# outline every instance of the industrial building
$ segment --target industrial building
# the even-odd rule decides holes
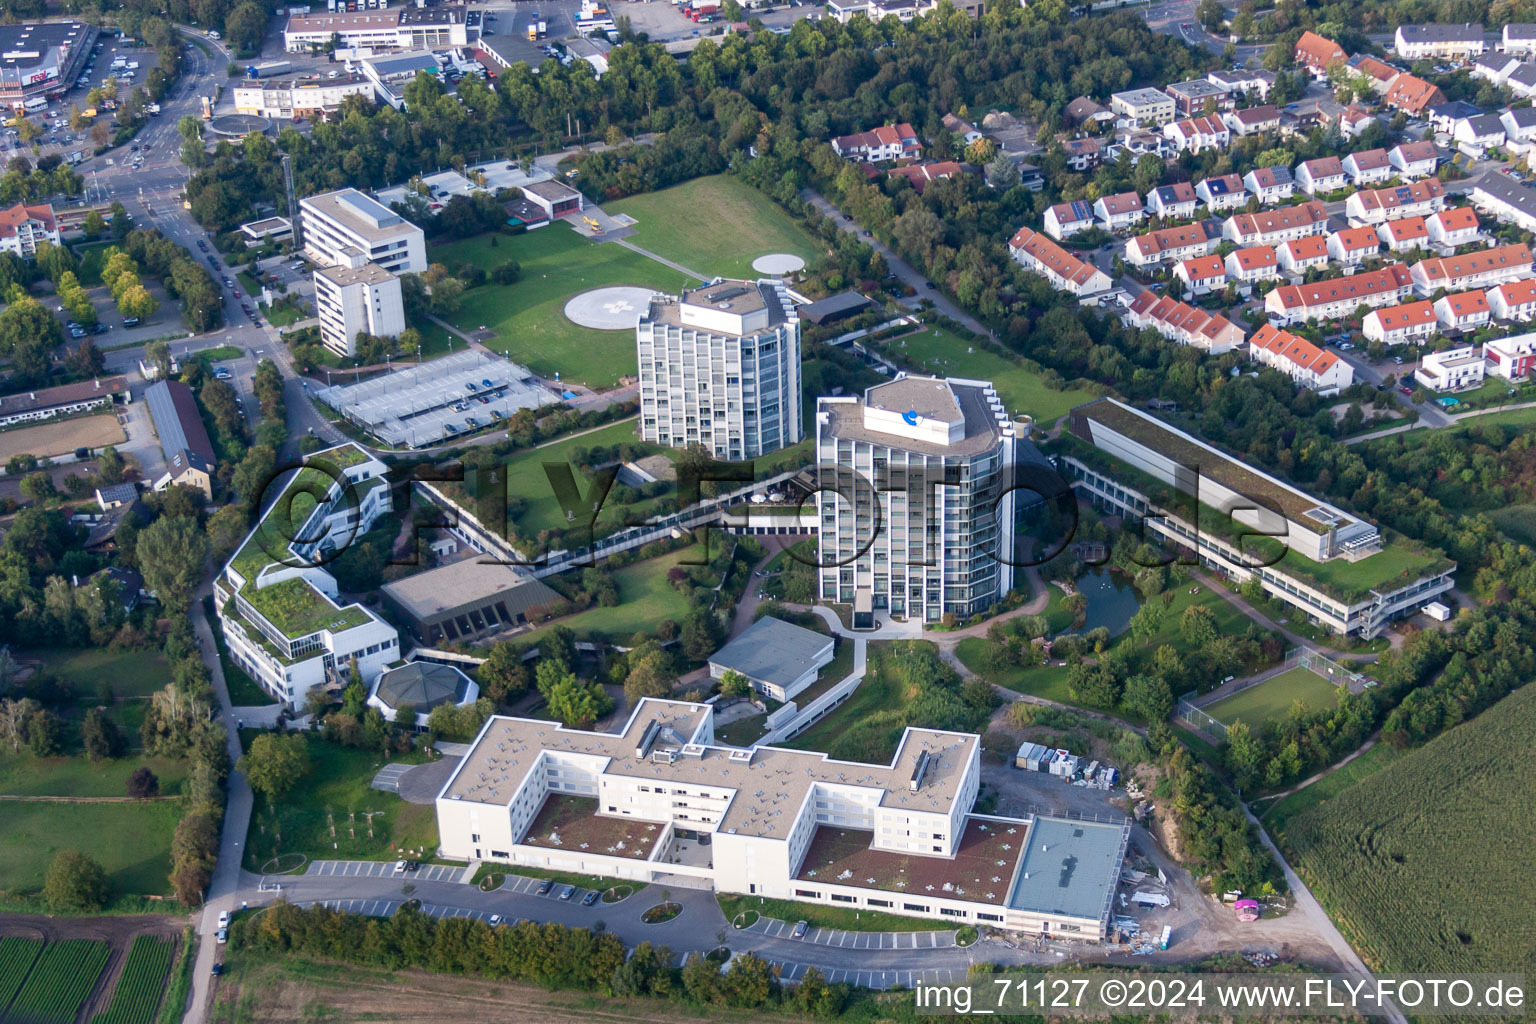
[[[889,765],[841,762],[818,753],[763,746],[745,749],[716,744],[710,705],[650,699],[640,700],[619,732],[597,733],[566,728],[541,720],[495,716],[489,720],[435,801],[442,852],[447,857],[659,883],[682,877],[721,891],[1093,941],[1105,938],[1129,837],[1129,820],[1098,822],[1047,817],[1006,818],[972,813],[980,782],[980,738],[974,734],[907,728]]]
[[[801,371],[799,318],[785,286],[779,281],[717,281],[674,297],[655,295],[636,326],[642,439],[680,449],[697,443],[719,460],[747,460],[793,445],[802,438]]]

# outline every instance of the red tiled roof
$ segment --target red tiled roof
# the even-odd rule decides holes
[[[1318,376],[1325,374],[1339,361],[1335,355],[1319,348],[1311,342],[1266,323],[1250,340],[1254,348],[1266,350]]]
[[[1271,211],[1237,214],[1234,219],[1236,228],[1240,235],[1263,234],[1298,226],[1310,226],[1327,220],[1328,215],[1322,202],[1312,201],[1299,205]]]
[[[1353,65],[1355,70],[1380,82],[1387,82],[1399,73],[1395,68],[1373,57],[1366,56],[1361,58]]]
[[[17,234],[20,227],[29,220],[40,222],[45,230],[52,231],[57,227],[51,204],[33,205],[18,203],[11,207],[0,211],[0,237],[11,237]]]
[[[1409,113],[1418,114],[1431,105],[1444,101],[1444,94],[1438,87],[1415,76],[1405,73],[1398,76],[1385,95],[1385,102]]]
[[[1227,127],[1217,116],[1202,116],[1183,120],[1175,123],[1175,129],[1186,138],[1190,138],[1200,135],[1217,135],[1228,133]]]
[[[1311,177],[1316,178],[1341,175],[1344,171],[1340,158],[1331,156],[1305,161],[1301,166],[1306,168]]]
[[[1519,281],[1505,283],[1489,290],[1489,295],[1497,293],[1507,305],[1514,306],[1536,303],[1536,279],[1527,279]]]
[[[1326,241],[1323,236],[1315,235],[1288,241],[1282,246],[1294,261],[1298,261],[1316,258],[1327,258],[1328,250]]]
[[[1305,31],[1298,40],[1293,55],[1296,60],[1318,69],[1326,69],[1331,62],[1344,59],[1346,55],[1341,46],[1333,41],[1310,31]]]
[[[1101,198],[1107,214],[1112,215],[1139,211],[1143,209],[1141,198],[1136,192],[1127,192]]]
[[[1470,207],[1464,207],[1441,211],[1432,215],[1429,219],[1438,222],[1441,228],[1447,232],[1480,227],[1480,222],[1474,209]]]
[[[1355,195],[1359,205],[1366,210],[1391,210],[1406,205],[1431,201],[1444,196],[1444,188],[1437,178],[1429,178],[1409,185],[1377,189],[1360,190]]]
[[[1437,159],[1437,152],[1433,142],[1425,140],[1402,143],[1395,148],[1404,162],[1409,163]]]
[[[1381,148],[1351,153],[1345,160],[1354,164],[1356,169],[1361,171],[1378,169],[1389,166],[1390,162],[1387,151]]]
[[[1382,226],[1387,232],[1393,241],[1399,242],[1429,237],[1425,220],[1421,217],[1408,217],[1385,222]]]
[[[1399,330],[1412,327],[1423,326],[1438,321],[1431,300],[1424,300],[1376,310],[1372,314],[1385,330]]]
[[[1239,267],[1243,270],[1254,270],[1277,266],[1278,259],[1275,250],[1269,246],[1262,245],[1237,250],[1232,254],[1237,260]]]
[[[1478,251],[1464,255],[1423,260],[1414,267],[1429,281],[1448,281],[1504,267],[1531,266],[1532,256],[1528,247],[1522,244],[1514,244]]]
[[[1392,264],[1378,271],[1308,284],[1283,286],[1274,292],[1284,309],[1308,308],[1356,298],[1363,300],[1369,296],[1402,290],[1410,284],[1409,272],[1400,264]]]
[[[1081,285],[1090,279],[1097,272],[1095,268],[1071,255],[1046,236],[1027,227],[1021,227],[1010,242],[1010,247],[1024,251],[1059,275],[1075,284]]]
[[[1279,116],[1278,108],[1273,105],[1263,105],[1255,107],[1234,111],[1233,116],[1244,125],[1255,125],[1277,120]]]
[[[1194,257],[1184,260],[1180,265],[1184,270],[1184,276],[1192,282],[1225,276],[1224,262],[1220,256],[1214,254],[1205,256]]]
[[[1470,316],[1489,312],[1489,306],[1484,292],[1480,290],[1473,290],[1445,296],[1440,301],[1445,302],[1447,306],[1456,317]]]
[[[1377,249],[1381,243],[1379,237],[1374,227],[1362,226],[1363,227],[1344,229],[1336,232],[1334,236],[1339,240],[1340,244],[1346,252],[1364,249]]]
[[[1132,243],[1145,255],[1153,255],[1195,244],[1207,242],[1214,237],[1203,222],[1153,231],[1135,238]]]

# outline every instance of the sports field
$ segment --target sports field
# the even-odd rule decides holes
[[[751,263],[760,256],[776,253],[795,254],[810,263],[818,251],[814,240],[767,196],[731,175],[715,175],[692,180],[661,191],[633,196],[602,206],[610,214],[626,214],[637,220],[630,241],[638,246],[706,276],[755,278]]]
[[[445,319],[464,331],[475,331],[484,324],[496,334],[485,344],[550,379],[559,371],[563,380],[603,390],[636,371],[635,337],[633,331],[603,331],[577,326],[564,316],[564,305],[572,296],[599,287],[626,285],[673,292],[696,282],[658,262],[616,244],[588,241],[562,222],[520,236],[489,234],[432,248],[428,259],[450,267],[465,261],[490,271],[511,258],[521,265],[521,279],[510,285],[488,283],[466,292],[459,310]]]
[[[126,440],[126,435],[116,416],[109,413],[53,421],[34,426],[0,431],[0,463],[20,454],[31,454],[40,458],[73,453],[77,447],[97,448],[119,444]]]
[[[1297,667],[1205,708],[1208,713],[1226,725],[1240,719],[1255,727],[1264,720],[1281,717],[1287,714],[1294,701],[1301,700],[1312,710],[1334,706],[1338,697],[1338,687],[1308,669]]]
[[[1014,415],[1027,414],[1043,425],[1050,424],[1074,407],[1098,397],[1087,391],[1075,389],[1055,391],[1046,387],[1041,377],[988,348],[983,340],[969,341],[941,327],[925,325],[919,332],[881,343],[881,350],[896,363],[912,371],[992,381],[1007,410]]]

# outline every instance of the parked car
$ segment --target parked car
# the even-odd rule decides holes
[[[494,928],[502,922],[501,915],[497,914],[493,914],[489,920],[489,925]]]
[[[549,879],[544,879],[536,890],[536,894],[542,896],[549,894],[553,887],[553,881]]]
[[[134,327],[139,325],[140,321],[139,317],[126,317],[122,319],[122,325],[126,328]]]
[[[228,932],[227,928],[220,928],[216,934],[216,940],[218,944],[227,944]]]
[[[585,907],[591,907],[596,903],[600,894],[595,890],[591,890],[581,899],[581,905]]]
[[[218,928],[227,928],[230,922],[230,915],[228,911],[220,911],[217,923]]]
[[[396,861],[393,871],[396,875],[405,873],[406,868],[406,863],[404,860]]]
[[[1406,396],[1412,396],[1414,392],[1413,388],[1406,385],[1400,385],[1398,389],[1400,393]]]
[[[792,932],[792,938],[799,939],[804,937],[807,931],[808,925],[807,921],[802,920],[796,923]]]
[[[562,890],[559,898],[563,901],[569,901],[575,893],[575,886],[566,885]]]
[[[221,976],[223,972],[224,964],[216,961],[211,968],[211,974],[216,977]]]

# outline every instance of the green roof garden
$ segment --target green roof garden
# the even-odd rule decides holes
[[[290,639],[297,639],[326,629],[339,631],[364,625],[371,621],[369,614],[359,605],[338,607],[305,580],[294,578],[261,588],[249,583],[241,592],[241,596],[270,623]]]
[[[329,463],[343,470],[371,460],[372,456],[355,443],[347,443],[337,447],[314,453],[306,458],[306,463]]]

